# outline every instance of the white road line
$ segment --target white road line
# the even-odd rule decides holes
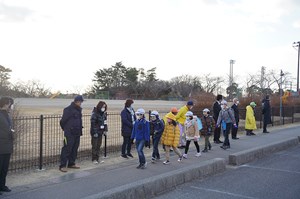
[[[191,186],[191,188],[202,190],[207,191],[219,193],[229,195],[243,198],[250,199],[258,199],[258,198],[247,196],[233,193],[221,191],[213,189],[201,188],[202,187]]]
[[[268,170],[275,171],[285,172],[289,173],[300,174],[300,172],[287,170],[279,169],[269,168],[263,167],[253,166],[247,165],[243,165],[239,167],[241,167],[253,168],[258,169]]]

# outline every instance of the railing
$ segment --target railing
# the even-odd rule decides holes
[[[13,119],[15,132],[14,135],[14,151],[11,158],[11,161],[9,170],[14,171],[35,169],[39,169],[41,170],[47,167],[51,167],[58,166],[62,145],[63,147],[63,132],[60,127],[59,122],[61,115],[42,115],[38,116],[21,116]],[[109,155],[111,157],[120,155],[121,147],[123,140],[121,133],[121,118],[119,112],[108,112],[108,127],[109,129],[107,137],[105,138],[101,148],[103,156]],[[91,147],[90,124],[90,115],[83,115],[83,135],[80,141],[80,146],[78,152],[78,161],[91,159]],[[300,107],[283,107],[282,123],[280,123],[279,112],[279,107],[272,107],[272,117],[273,125],[277,125],[291,123],[300,121],[300,114],[295,114],[300,112]],[[256,109],[256,118],[258,127],[262,127],[261,109]],[[245,109],[240,109],[240,118],[245,119]],[[193,110],[195,114],[200,115],[201,111]],[[160,111],[161,119],[166,113]],[[240,127],[240,130],[243,130],[243,123]],[[104,146],[106,140],[106,148]],[[149,119],[149,112],[147,116]],[[199,110],[204,110],[200,108]]]

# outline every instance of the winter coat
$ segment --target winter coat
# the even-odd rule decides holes
[[[134,122],[136,119],[136,117],[134,113],[133,115],[134,120],[132,120],[132,116],[130,111],[125,107],[121,112],[121,130],[122,136],[129,137],[131,136]]]
[[[219,114],[219,113],[221,110],[221,106],[219,102],[218,101],[215,101],[214,105],[213,103],[213,117],[215,121],[216,122],[217,122]]]
[[[164,121],[158,118],[154,121],[151,121],[150,124],[150,135],[152,135],[154,137],[160,137],[162,134],[164,130]]]
[[[250,130],[252,130],[257,129],[255,117],[253,108],[249,105],[246,108],[246,112],[245,125],[245,129]]]
[[[150,126],[148,121],[143,118],[135,121],[132,132],[131,139],[140,140],[150,141]]]
[[[187,140],[191,140],[198,139],[200,137],[199,134],[198,124],[197,120],[197,116],[194,116],[192,120],[186,120],[185,124],[185,128],[186,138]]]
[[[7,112],[8,111],[3,110],[0,110],[0,148],[0,154],[11,154],[13,151],[13,137],[11,129],[12,127],[11,121]]]
[[[219,116],[217,122],[217,126],[219,126],[223,120],[226,124],[229,123],[236,124],[236,123],[233,110],[230,108],[226,108],[228,109],[223,109],[219,112]]]
[[[209,136],[212,135],[213,132],[215,127],[215,122],[212,116],[208,115],[209,116],[204,116],[204,114],[201,118],[202,126],[203,128],[201,130],[201,135],[205,136]]]
[[[94,108],[91,117],[90,122],[91,120],[91,126],[90,133],[92,137],[94,134],[98,134],[98,136],[102,136],[104,131],[108,132],[107,119],[107,112],[105,112],[99,111],[95,106]]]
[[[82,108],[78,106],[73,102],[70,105],[63,110],[63,114],[61,119],[60,121],[60,125],[64,132],[65,136],[72,135],[77,136],[81,136],[82,134],[82,127],[83,129],[82,122]]]
[[[183,125],[184,125],[186,118],[185,114],[187,113],[189,109],[188,108],[186,105],[182,107],[181,107],[179,111],[175,116],[177,122]]]
[[[269,100],[266,100],[266,98],[263,102],[262,115],[263,113],[263,120],[264,124],[270,124],[272,123],[271,116],[271,109],[270,105]]]
[[[235,104],[234,103],[231,107],[234,113],[234,118],[235,116],[236,123],[239,123],[239,110],[237,105]]]
[[[163,145],[177,147],[179,143],[180,132],[179,127],[178,125],[174,126],[172,123],[168,123],[168,121],[165,125],[164,131],[162,137],[162,143]]]

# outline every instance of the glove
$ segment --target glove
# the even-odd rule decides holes
[[[234,126],[233,124],[234,128],[238,128],[238,127],[235,123]]]
[[[94,138],[98,138],[98,134],[96,132],[93,136]]]

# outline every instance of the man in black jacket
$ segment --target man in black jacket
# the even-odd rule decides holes
[[[13,103],[13,99],[9,97],[2,97],[0,100],[0,153],[0,194],[1,196],[1,192],[8,192],[12,191],[6,186],[6,178],[8,171],[11,154],[13,151],[13,137],[12,132],[13,134],[12,125],[12,121],[8,113],[10,108]]]
[[[239,119],[239,111],[238,107],[239,101],[237,98],[234,98],[233,101],[233,105],[230,107],[233,109],[234,113],[234,115],[236,123],[236,127],[232,126],[232,139],[240,139],[237,136],[238,127]]]
[[[263,122],[263,133],[270,133],[267,130],[267,126],[268,124],[272,124],[271,115],[271,109],[270,104],[269,95],[267,95],[263,101],[262,106]]]
[[[223,96],[221,95],[217,95],[215,103],[213,105],[213,117],[215,121],[216,124],[218,119],[219,113],[221,110],[221,103]],[[220,137],[221,127],[217,127],[217,125],[214,130],[214,143],[220,144],[218,143],[222,143],[224,142],[220,141]]]
[[[82,110],[81,105],[83,101],[83,96],[79,95],[74,98],[74,102],[72,102],[69,106],[64,109],[62,117],[60,121],[60,125],[64,132],[64,144],[61,151],[60,163],[59,170],[62,172],[67,172],[66,167],[68,164],[68,168],[78,169],[81,167],[77,166],[76,167],[75,161],[77,157],[77,152],[79,147],[80,141],[80,136],[82,136]]]

